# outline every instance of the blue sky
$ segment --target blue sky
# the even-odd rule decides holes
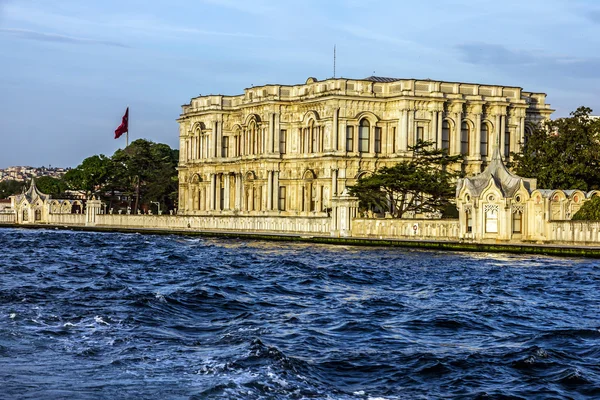
[[[182,105],[198,94],[239,94],[247,87],[271,83],[295,84],[304,82],[309,75],[322,80],[332,76],[332,47],[337,46],[337,76],[361,78],[373,75],[512,85],[548,94],[547,100],[556,110],[554,117],[565,116],[580,105],[587,105],[600,114],[600,42],[600,2],[596,0],[431,0],[427,1],[285,0],[113,0],[93,1],[71,0],[0,0],[0,168],[15,165],[76,166],[83,158],[100,153],[110,155],[124,144],[124,138],[115,141],[112,134],[128,104],[130,108],[130,140],[141,137],[178,147],[177,119]]]

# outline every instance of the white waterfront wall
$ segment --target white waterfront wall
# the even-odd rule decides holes
[[[328,235],[330,231],[330,218],[326,217],[291,216],[238,216],[234,215],[212,216],[131,215],[123,214],[100,214],[95,217],[95,226],[110,226],[128,228],[171,229],[184,229],[218,231],[279,233],[292,233]]]
[[[457,240],[459,236],[459,219],[419,219],[365,219],[359,218],[352,220],[352,237],[358,237],[392,239],[396,238],[401,239],[447,240]]]
[[[0,223],[5,224],[12,224],[16,223],[15,216],[15,214],[13,213],[0,213]]]
[[[560,243],[568,243],[586,245],[596,245],[600,244],[600,222],[588,221],[552,221],[548,223],[548,232],[547,236],[550,241]]]
[[[48,214],[48,224],[59,225],[77,226],[81,225],[81,226],[85,225],[86,214]]]

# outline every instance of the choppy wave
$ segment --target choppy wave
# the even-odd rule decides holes
[[[596,260],[437,252],[233,240],[40,230],[5,229],[0,231],[0,377],[4,399],[72,398],[287,399],[578,398],[600,398],[600,268]]]

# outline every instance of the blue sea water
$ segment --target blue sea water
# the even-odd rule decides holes
[[[0,399],[417,399],[600,398],[600,263],[594,260],[478,253],[458,253],[170,236],[42,230],[0,229]]]

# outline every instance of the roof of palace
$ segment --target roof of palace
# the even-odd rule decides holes
[[[35,183],[35,179],[32,177],[31,183],[27,191],[24,191],[20,194],[15,197],[18,204],[25,198],[30,204],[34,203],[38,199],[42,199],[40,200],[45,201],[51,198],[51,196],[47,194],[42,193],[37,187]]]
[[[370,76],[368,77],[363,79],[363,80],[368,81],[378,82],[382,83],[386,83],[393,82],[401,80],[402,79],[397,78],[387,77],[374,76]]]
[[[488,185],[492,178],[495,185],[502,193],[504,197],[513,197],[520,187],[522,181],[525,188],[530,192],[536,189],[537,180],[533,178],[524,178],[511,173],[504,164],[501,157],[499,147],[495,146],[493,152],[492,159],[483,172],[473,177],[462,178],[457,185],[457,195],[463,187],[467,187],[472,196],[479,197]]]

